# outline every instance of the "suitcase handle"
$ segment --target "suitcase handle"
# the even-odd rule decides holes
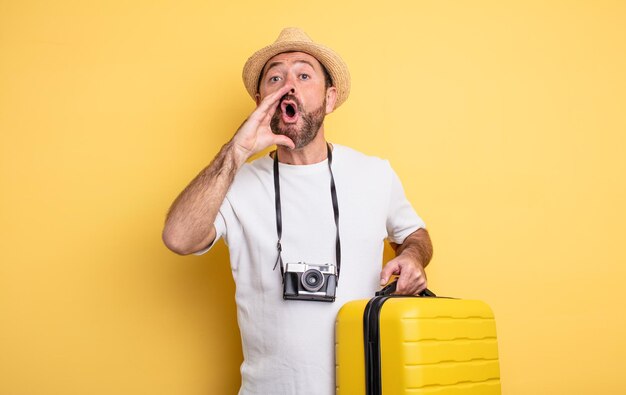
[[[387,285],[379,291],[375,292],[375,296],[386,296],[390,295],[397,290],[397,279]],[[421,297],[436,297],[436,294],[429,290],[430,289],[426,289],[419,293],[420,298]]]

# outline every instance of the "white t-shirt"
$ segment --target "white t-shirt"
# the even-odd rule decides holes
[[[237,317],[241,333],[244,361],[241,367],[242,383],[239,395],[274,395],[330,395],[335,393],[334,322],[339,308],[348,301],[372,297],[378,288],[385,238],[400,245],[409,234],[426,226],[406,199],[399,179],[387,161],[367,156],[344,146],[334,145],[332,164],[338,199],[341,248],[341,270],[334,303],[312,301],[284,300],[280,270],[273,270],[277,257],[277,238],[272,157],[266,156],[245,165],[238,172],[215,221],[216,239],[223,238],[229,247],[231,267],[236,286]],[[295,165],[279,164],[282,217],[282,256],[284,263],[303,262],[318,264],[335,263],[336,230],[332,205],[328,164],[327,160],[311,165]]]

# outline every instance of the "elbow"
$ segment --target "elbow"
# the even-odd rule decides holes
[[[165,227],[162,233],[162,238],[163,242],[168,249],[177,254],[183,256],[188,255],[194,252],[186,242],[185,244],[185,240],[167,227]]]

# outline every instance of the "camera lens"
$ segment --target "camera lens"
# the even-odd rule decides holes
[[[320,290],[324,284],[324,276],[319,270],[315,269],[309,269],[303,273],[301,278],[301,282],[304,288],[305,289],[310,292],[314,292]]]

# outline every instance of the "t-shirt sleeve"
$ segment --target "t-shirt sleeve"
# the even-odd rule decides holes
[[[391,174],[390,199],[386,224],[388,237],[389,241],[396,244],[402,244],[405,238],[420,228],[426,228],[424,221],[419,217],[406,197],[401,183],[397,175],[394,170],[390,168]]]
[[[216,236],[212,243],[203,249],[194,253],[194,255],[202,255],[209,251],[217,242],[220,238],[224,238],[227,243],[227,229],[225,216],[226,217],[232,212],[232,208],[230,204],[227,199],[224,199],[219,211],[214,222],[214,226],[216,231]]]

